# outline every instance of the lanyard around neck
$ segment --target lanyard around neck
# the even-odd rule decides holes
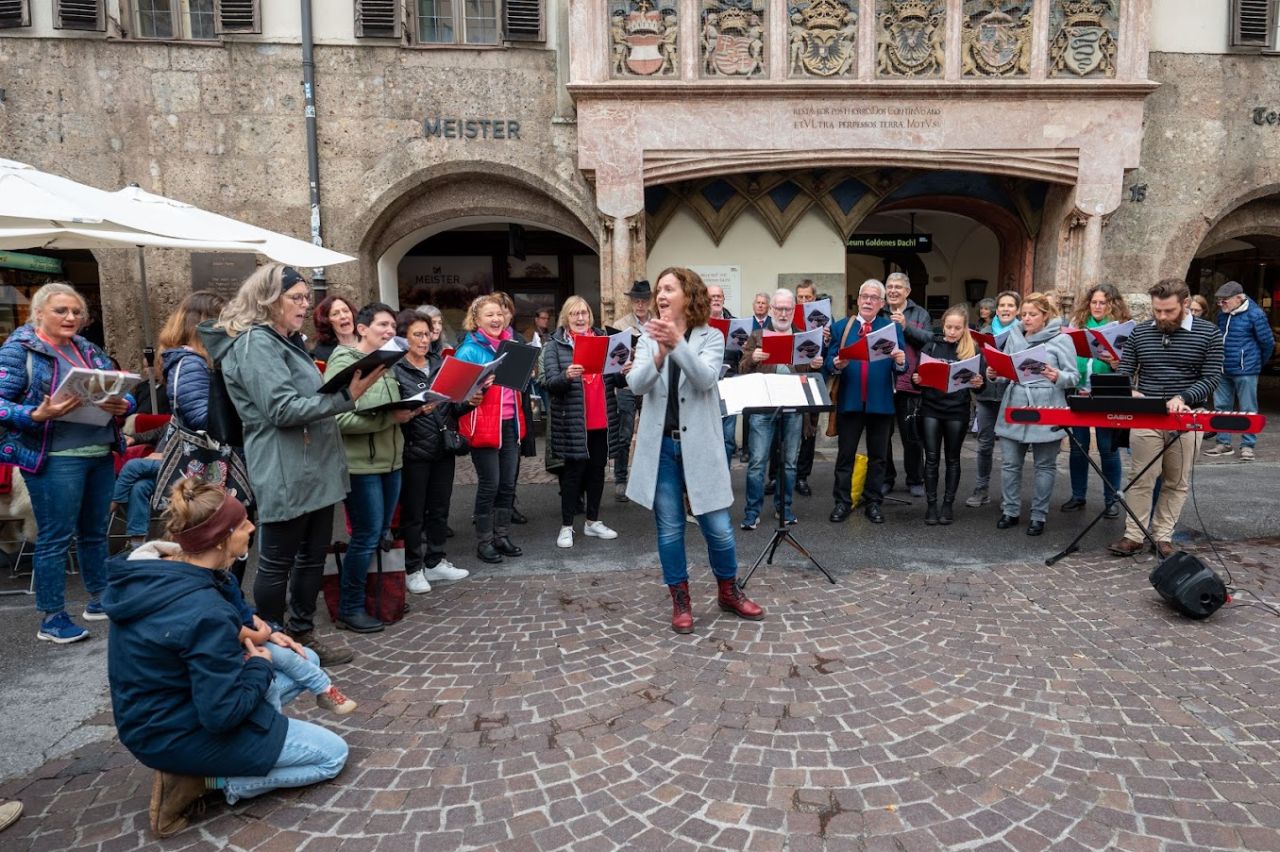
[[[85,369],[93,369],[86,361],[73,342],[69,345],[70,355],[57,344],[44,335],[42,331],[37,330],[36,333],[40,339],[54,349],[54,351],[61,355],[69,362],[73,363],[77,362]]]

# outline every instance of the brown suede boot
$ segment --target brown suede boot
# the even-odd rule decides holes
[[[181,832],[188,826],[188,813],[193,805],[209,793],[203,777],[181,775],[157,771],[155,775],[149,809],[150,825],[155,835],[160,838],[165,838]]]
[[[746,597],[736,584],[736,579],[717,579],[718,589],[718,603],[721,610],[734,613],[741,618],[754,621],[763,620],[765,616],[762,608]]]
[[[315,630],[301,632],[287,631],[288,634],[300,644],[309,648],[317,654],[320,668],[327,668],[348,663],[354,659],[354,651],[344,643],[331,639],[322,639]]]
[[[693,632],[693,620],[690,595],[687,581],[669,586],[673,604],[673,610],[671,624],[672,630],[678,634],[688,634]]]

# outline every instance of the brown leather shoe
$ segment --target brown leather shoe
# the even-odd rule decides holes
[[[1161,560],[1172,556],[1176,549],[1170,541],[1158,541],[1156,545],[1156,551]]]
[[[157,771],[155,775],[149,811],[151,829],[158,838],[165,838],[181,832],[188,826],[188,810],[208,793],[203,777],[181,775]]]
[[[289,632],[290,636],[300,644],[313,650],[319,659],[319,667],[327,668],[348,663],[354,659],[354,652],[348,645],[332,639],[323,639],[313,630],[302,632]]]
[[[1140,541],[1136,542],[1126,538],[1121,539],[1109,545],[1107,549],[1111,553],[1118,556],[1132,556],[1142,551],[1144,547],[1144,543]]]

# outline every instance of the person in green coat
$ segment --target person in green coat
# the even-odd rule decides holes
[[[323,668],[351,661],[353,654],[348,647],[323,643],[315,633],[314,614],[322,580],[325,552],[332,539],[334,505],[344,498],[349,486],[345,465],[326,463],[341,456],[341,437],[334,415],[350,410],[385,370],[356,376],[347,388],[331,394],[320,394],[321,377],[304,346],[300,331],[307,318],[311,299],[311,285],[294,268],[276,263],[260,266],[223,310],[216,324],[200,326],[202,341],[225,381],[227,394],[243,423],[246,461],[258,508],[259,561],[253,592],[256,607],[265,620],[285,625],[287,634],[316,652]],[[290,608],[286,622],[286,589]]]
[[[1090,290],[1072,317],[1071,325],[1076,328],[1088,329],[1130,320],[1131,314],[1121,294],[1112,284],[1099,284]],[[1118,444],[1118,430],[1099,428],[1095,430],[1100,463],[1104,476],[1105,518],[1119,517],[1119,507],[1116,502],[1116,491],[1120,486],[1123,473]],[[1069,463],[1071,498],[1061,506],[1061,511],[1068,512],[1081,510],[1085,507],[1088,483],[1089,465],[1087,457],[1090,447],[1090,428],[1073,426],[1072,431],[1076,439],[1071,445]],[[1119,361],[1108,357],[1090,358],[1076,356],[1080,379],[1076,392],[1089,392],[1091,376],[1113,372]]]
[[[407,422],[421,410],[377,410],[382,406],[400,400],[399,385],[391,373],[385,373],[376,381],[353,409],[342,412],[335,418],[342,435],[351,488],[345,499],[351,531],[347,554],[341,569],[337,627],[363,633],[383,631],[383,623],[365,610],[367,572],[376,548],[390,536],[391,522],[400,493],[404,440],[400,424]],[[356,317],[357,342],[352,346],[338,344],[328,359],[325,371],[326,380],[383,346],[395,336],[395,310],[383,303],[373,302],[361,308]]]

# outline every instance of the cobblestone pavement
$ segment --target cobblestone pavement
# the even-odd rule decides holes
[[[1162,604],[1145,581],[1149,565],[1096,557],[1068,559],[1052,569],[1029,563],[930,574],[839,565],[837,587],[793,563],[765,569],[748,589],[769,611],[763,623],[740,622],[711,608],[713,588],[705,567],[694,574],[696,634],[679,638],[667,631],[668,599],[655,571],[472,579],[415,600],[410,617],[381,635],[353,638],[361,656],[334,672],[338,684],[361,703],[346,719],[324,716],[302,699],[293,711],[341,731],[352,747],[350,762],[336,782],[229,806],[217,802],[185,833],[161,844],[168,849],[718,849],[739,850],[1112,849],[1131,850],[1280,849],[1280,619],[1255,608],[1225,609],[1206,622],[1184,620]],[[28,814],[0,839],[5,849],[133,849],[155,844],[145,829],[151,775],[114,742],[92,744],[0,787],[0,796],[24,799]],[[1222,547],[1238,584],[1277,598],[1279,541]]]

